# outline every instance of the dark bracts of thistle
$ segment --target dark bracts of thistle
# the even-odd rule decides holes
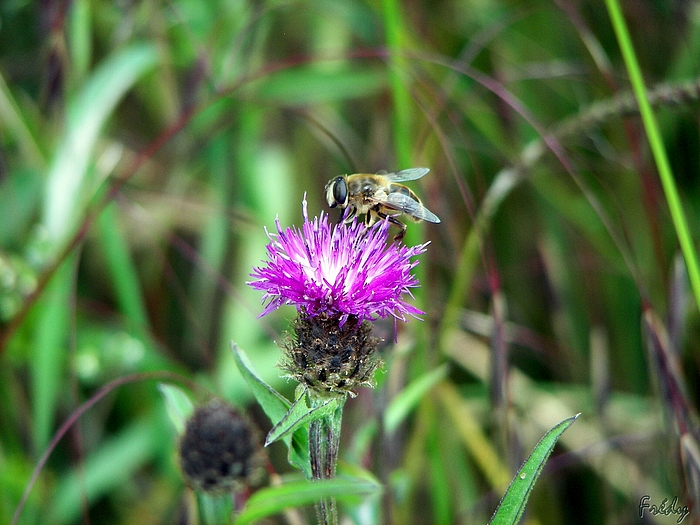
[[[380,340],[372,335],[372,326],[370,322],[360,320],[354,316],[350,316],[341,327],[340,317],[329,317],[325,315],[311,316],[301,313],[293,323],[292,330],[283,344],[285,351],[279,367],[290,377],[307,386],[311,392],[326,393],[351,394],[357,387],[373,385],[373,375],[381,360],[374,354]]]
[[[260,434],[247,418],[230,406],[222,401],[215,399],[205,405],[197,408],[188,421],[179,446],[180,463],[185,480],[194,490],[217,494],[233,490],[237,491],[248,485],[256,483],[262,475],[264,457],[260,444]]]

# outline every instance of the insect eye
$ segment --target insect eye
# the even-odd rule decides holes
[[[331,206],[339,205],[343,206],[346,205],[347,199],[347,186],[346,181],[341,177],[337,177],[333,185],[333,196],[335,203]]]
[[[329,206],[329,207],[333,208],[337,206],[334,195],[334,187],[336,182],[334,178],[326,184],[325,188],[325,192],[326,200]]]

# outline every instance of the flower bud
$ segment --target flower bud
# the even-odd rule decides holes
[[[237,490],[256,481],[262,472],[262,451],[258,432],[247,419],[226,403],[214,399],[207,404],[197,408],[188,421],[179,446],[180,465],[187,484],[195,490],[213,493]]]
[[[326,315],[311,316],[301,313],[293,323],[293,332],[284,343],[285,351],[280,366],[289,376],[306,385],[313,391],[324,392],[350,393],[359,386],[372,386],[374,372],[381,361],[374,354],[380,340],[372,336],[372,326],[370,322],[364,322],[356,317],[350,317],[343,324],[340,317],[330,317]]]

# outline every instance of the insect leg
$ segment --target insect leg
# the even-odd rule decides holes
[[[369,209],[365,215],[365,225],[366,227],[370,227],[376,222],[376,218],[379,214],[378,210],[373,209]]]
[[[345,209],[338,222],[340,223],[343,222],[347,224],[348,223],[352,221],[352,219],[356,216],[357,212],[357,208],[354,206],[350,205]]]
[[[395,218],[394,216],[388,215],[380,211],[376,211],[377,216],[383,219],[387,219],[391,223],[398,227],[401,230],[394,237],[394,242],[400,242],[404,237],[406,232],[407,226],[403,223]]]

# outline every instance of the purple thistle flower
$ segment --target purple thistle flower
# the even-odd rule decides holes
[[[387,242],[389,221],[383,221],[368,228],[356,220],[348,224],[329,225],[328,218],[322,211],[320,217],[309,221],[305,195],[303,205],[304,224],[301,231],[293,226],[283,231],[277,217],[276,222],[277,234],[267,232],[270,242],[267,247],[269,260],[263,267],[255,268],[251,275],[255,280],[246,283],[254,288],[265,292],[262,301],[268,301],[260,317],[285,304],[294,304],[298,311],[312,317],[324,314],[329,317],[339,317],[341,327],[351,315],[361,321],[389,317],[406,321],[406,315],[416,316],[425,313],[403,300],[404,294],[413,297],[409,289],[420,285],[410,270],[419,263],[410,258],[424,252],[428,243],[412,247]]]

